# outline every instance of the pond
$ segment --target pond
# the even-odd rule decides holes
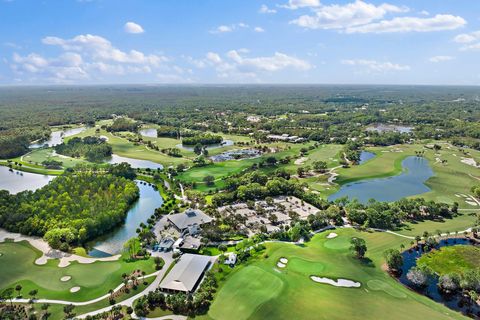
[[[371,152],[366,151],[362,151],[360,155],[360,159],[359,164],[362,164],[372,159],[376,156],[376,154]]]
[[[472,313],[480,317],[480,306],[477,304],[471,304],[459,294],[447,295],[443,294],[439,291],[437,286],[438,282],[438,277],[434,276],[430,276],[428,285],[425,289],[418,291],[414,288],[411,287],[412,285],[406,277],[407,272],[413,267],[416,266],[417,260],[424,253],[421,246],[418,251],[414,249],[406,251],[402,253],[404,263],[402,267],[402,272],[399,281],[406,286],[426,296],[435,301],[443,304],[449,308],[467,314]],[[440,240],[437,249],[441,247],[457,245],[472,245],[469,239],[462,238]]]
[[[387,132],[396,131],[400,133],[411,133],[413,129],[413,127],[400,125],[386,124],[378,124],[371,126],[367,127],[366,131],[375,131],[381,133]]]
[[[52,132],[49,140],[41,142],[30,144],[30,148],[34,149],[39,148],[46,146],[51,147],[61,144],[63,142],[63,138],[71,136],[78,134],[82,132],[87,129],[84,127],[78,127],[76,128],[67,129],[63,130],[55,131]]]
[[[151,161],[145,160],[136,159],[125,157],[120,156],[115,154],[112,154],[111,158],[107,161],[108,163],[113,164],[118,164],[124,162],[130,164],[132,168],[148,168],[156,170],[157,169],[163,169],[162,165]]]
[[[53,180],[54,176],[36,174],[32,173],[18,171],[16,170],[10,171],[10,168],[4,166],[0,166],[0,190],[6,190],[13,194],[23,191],[27,190],[31,190],[33,191],[46,185],[52,180]]]
[[[230,140],[223,140],[222,143],[218,144],[214,144],[208,145],[206,147],[207,150],[220,148],[223,147],[228,146],[232,146],[234,143],[234,141]],[[179,148],[190,151],[192,151],[194,150],[194,146],[189,146],[181,144],[177,144],[176,147]]]
[[[128,212],[124,224],[118,227],[111,232],[93,241],[89,244],[90,249],[88,253],[90,256],[97,257],[104,257],[120,253],[123,248],[123,244],[129,239],[136,236],[136,230],[139,226],[141,222],[145,222],[153,215],[156,208],[160,207],[163,203],[163,199],[157,189],[156,190],[150,185],[140,181],[136,181],[140,191],[140,196],[136,203],[131,208]]]
[[[143,137],[147,137],[156,138],[157,136],[157,129],[153,128],[147,128],[139,130],[140,135],[145,136]]]
[[[402,161],[403,172],[398,175],[386,178],[371,179],[350,183],[343,185],[338,192],[330,196],[327,200],[333,201],[341,197],[347,196],[351,199],[357,198],[360,203],[367,203],[369,199],[374,199],[378,201],[389,202],[396,201],[405,197],[417,195],[430,191],[430,188],[424,184],[428,179],[434,175],[433,171],[430,167],[427,160],[421,157],[410,156]]]

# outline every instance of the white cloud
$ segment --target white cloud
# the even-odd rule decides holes
[[[214,29],[209,32],[213,34],[220,33],[224,33],[231,32],[233,31],[233,27],[225,25],[221,25]]]
[[[240,49],[238,50],[230,50],[223,59],[218,53],[212,52],[208,52],[206,56],[205,63],[209,65],[215,69],[218,77],[222,78],[237,79],[256,79],[260,74],[276,72],[287,69],[302,71],[308,70],[313,67],[309,62],[280,52],[275,52],[272,56],[254,57],[250,57],[244,56],[250,52],[246,49]]]
[[[273,14],[277,12],[275,9],[272,9],[267,6],[267,5],[264,4],[260,7],[259,12],[259,13],[266,14]]]
[[[62,49],[70,51],[81,52],[92,57],[93,60],[110,61],[121,63],[144,64],[155,66],[158,66],[162,63],[168,61],[166,57],[154,54],[146,55],[138,50],[130,50],[129,52],[125,52],[115,47],[106,39],[100,36],[88,34],[84,35],[79,35],[71,39],[64,39],[57,37],[47,36],[41,41],[45,44],[50,45],[60,46]]]
[[[479,31],[475,31],[473,32],[460,34],[456,36],[453,40],[457,43],[464,44],[462,45],[465,45],[460,48],[461,51],[476,50],[480,50],[480,29]]]
[[[134,34],[144,33],[144,30],[142,26],[136,23],[132,22],[127,22],[124,26],[124,28],[125,32],[129,33]]]
[[[248,24],[242,22],[238,23],[229,25],[221,25],[212,30],[208,31],[212,34],[219,34],[232,32],[241,29],[245,29],[252,30],[256,32],[263,32],[264,30],[260,27],[253,27],[251,28]]]
[[[450,56],[442,55],[438,55],[440,56],[434,56],[430,58],[429,59],[430,62],[435,63],[443,62],[448,61],[455,59],[454,57]]]
[[[42,39],[42,44],[59,47],[63,52],[53,57],[47,57],[34,53],[23,56],[15,53],[10,63],[11,68],[18,78],[28,81],[40,81],[60,83],[74,83],[88,80],[90,82],[103,81],[110,76],[150,75],[157,81],[156,74],[169,75],[190,74],[191,69],[183,69],[171,63],[164,63],[171,60],[161,54],[147,54],[134,49],[127,51],[123,51],[113,46],[111,42],[100,36],[86,34],[67,39],[51,36]],[[172,81],[177,77],[171,76]],[[121,78],[116,78],[115,83]]]
[[[448,30],[454,30],[464,26],[467,22],[462,17],[445,14],[439,14],[430,18],[408,17],[397,17],[391,20],[383,20],[377,23],[373,23],[357,26],[350,27],[345,30],[348,33],[382,33],[405,32],[428,32]]]
[[[288,4],[284,5],[280,5],[280,7],[289,9],[294,10],[301,8],[310,7],[319,7],[320,5],[320,0],[289,0]]]
[[[375,60],[359,59],[349,59],[340,61],[343,65],[356,66],[364,68],[368,71],[375,72],[383,72],[381,73],[392,71],[406,71],[410,70],[410,66],[406,65],[402,65],[390,62],[379,62]]]
[[[334,5],[320,6],[319,8],[313,9],[313,14],[309,15],[303,15],[294,20],[290,21],[291,24],[295,24],[301,27],[312,29],[342,29],[354,26],[367,24],[382,18],[389,13],[400,13],[407,12],[409,9],[405,7],[400,7],[388,4],[382,4],[378,6],[359,0],[344,5],[332,4]]]

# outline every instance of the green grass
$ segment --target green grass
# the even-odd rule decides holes
[[[119,261],[105,262],[97,262],[90,264],[82,264],[75,262],[64,268],[58,267],[58,260],[49,260],[46,265],[37,265],[33,263],[42,254],[25,241],[17,243],[9,242],[0,243],[0,251],[2,255],[0,259],[0,290],[9,287],[14,287],[18,284],[22,285],[24,297],[30,290],[38,289],[38,297],[43,298],[73,301],[84,301],[96,298],[105,294],[110,290],[118,286],[122,281],[121,275],[125,273],[129,274],[136,269],[144,270],[147,274],[154,272],[154,264],[152,260],[144,260],[133,262],[127,262],[121,258]],[[75,286],[80,286],[81,290],[76,293],[70,293],[69,289]],[[71,276],[72,280],[65,282],[59,281],[62,276]]]
[[[218,320],[227,318],[232,320],[279,319],[386,319],[467,319],[461,315],[427,298],[407,289],[382,270],[383,261],[382,254],[388,248],[397,247],[402,243],[406,244],[409,240],[385,233],[368,233],[356,231],[352,229],[340,229],[335,231],[339,236],[333,239],[326,239],[327,232],[319,234],[303,247],[284,243],[267,243],[266,258],[258,258],[246,265],[240,266],[225,276],[221,286],[208,314],[201,318]],[[328,277],[334,279],[341,278],[350,279],[361,283],[361,288],[341,288],[313,282],[309,277],[312,275]],[[347,245],[353,236],[365,238],[368,248],[367,256],[370,261],[361,261],[353,257]],[[281,257],[289,258],[288,266],[282,270],[275,266]]]
[[[468,270],[476,269],[480,264],[480,248],[467,245],[456,245],[458,246],[444,247],[421,256],[416,264],[427,267],[434,272],[441,275],[452,273],[463,273]]]

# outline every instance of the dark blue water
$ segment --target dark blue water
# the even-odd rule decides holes
[[[406,277],[407,271],[416,266],[417,260],[424,252],[421,247],[419,250],[408,250],[402,253],[404,261],[402,269],[402,273],[399,279],[401,283],[426,296],[435,301],[443,304],[449,308],[460,312],[473,318],[480,319],[480,305],[468,303],[468,299],[466,299],[460,294],[447,295],[443,294],[439,291],[437,286],[438,282],[438,276],[431,276],[427,287],[419,290],[411,286],[411,284]],[[468,239],[463,238],[459,239],[450,238],[452,239],[441,240],[437,248],[448,246],[461,245],[473,245]]]
[[[362,151],[360,155],[360,159],[359,164],[362,164],[372,159],[376,156],[375,153],[370,152],[366,151]]]
[[[136,230],[139,226],[141,222],[145,223],[154,213],[155,209],[159,207],[163,204],[163,199],[158,191],[151,186],[143,182],[136,181],[140,191],[140,196],[136,203],[131,208],[128,212],[125,221],[125,223],[111,232],[95,240],[90,246],[92,248],[88,253],[89,255],[97,257],[102,257],[120,253],[123,248],[123,244],[129,239],[136,236]]]
[[[432,170],[429,165],[427,160],[423,158],[411,156],[406,158],[402,163],[403,172],[396,176],[385,178],[371,179],[350,183],[342,186],[338,192],[330,196],[327,200],[331,201],[346,196],[352,199],[356,198],[362,203],[367,203],[369,199],[374,199],[378,201],[391,202],[407,197],[424,193],[430,191],[430,188],[425,185],[425,181],[434,175]]]

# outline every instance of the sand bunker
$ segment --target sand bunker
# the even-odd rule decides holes
[[[312,276],[309,278],[315,282],[320,283],[327,284],[338,287],[355,287],[357,288],[361,286],[361,283],[350,280],[344,279],[339,279],[335,281],[335,280],[329,278],[323,277]]]
[[[332,232],[333,233],[329,233],[326,238],[329,239],[336,238],[338,235],[337,234]]]
[[[288,263],[288,259],[286,258],[281,258],[279,259],[281,263],[286,264]]]
[[[61,277],[60,281],[64,282],[68,282],[67,281],[71,280],[72,277],[70,276],[64,276],[62,277]]]
[[[476,202],[472,201],[465,201],[466,203],[472,206],[477,206],[478,204]]]
[[[286,266],[286,264],[279,262],[277,263],[277,267],[281,268],[285,268]]]
[[[468,165],[478,168],[480,168],[480,164],[479,166],[476,161],[472,158],[463,158],[462,156],[461,162]]]
[[[308,157],[302,157],[300,158],[296,160],[295,160],[294,164],[297,165],[301,165],[308,160]]]
[[[76,287],[72,287],[70,290],[71,293],[74,293],[78,292],[81,288],[79,286],[74,286]]]

